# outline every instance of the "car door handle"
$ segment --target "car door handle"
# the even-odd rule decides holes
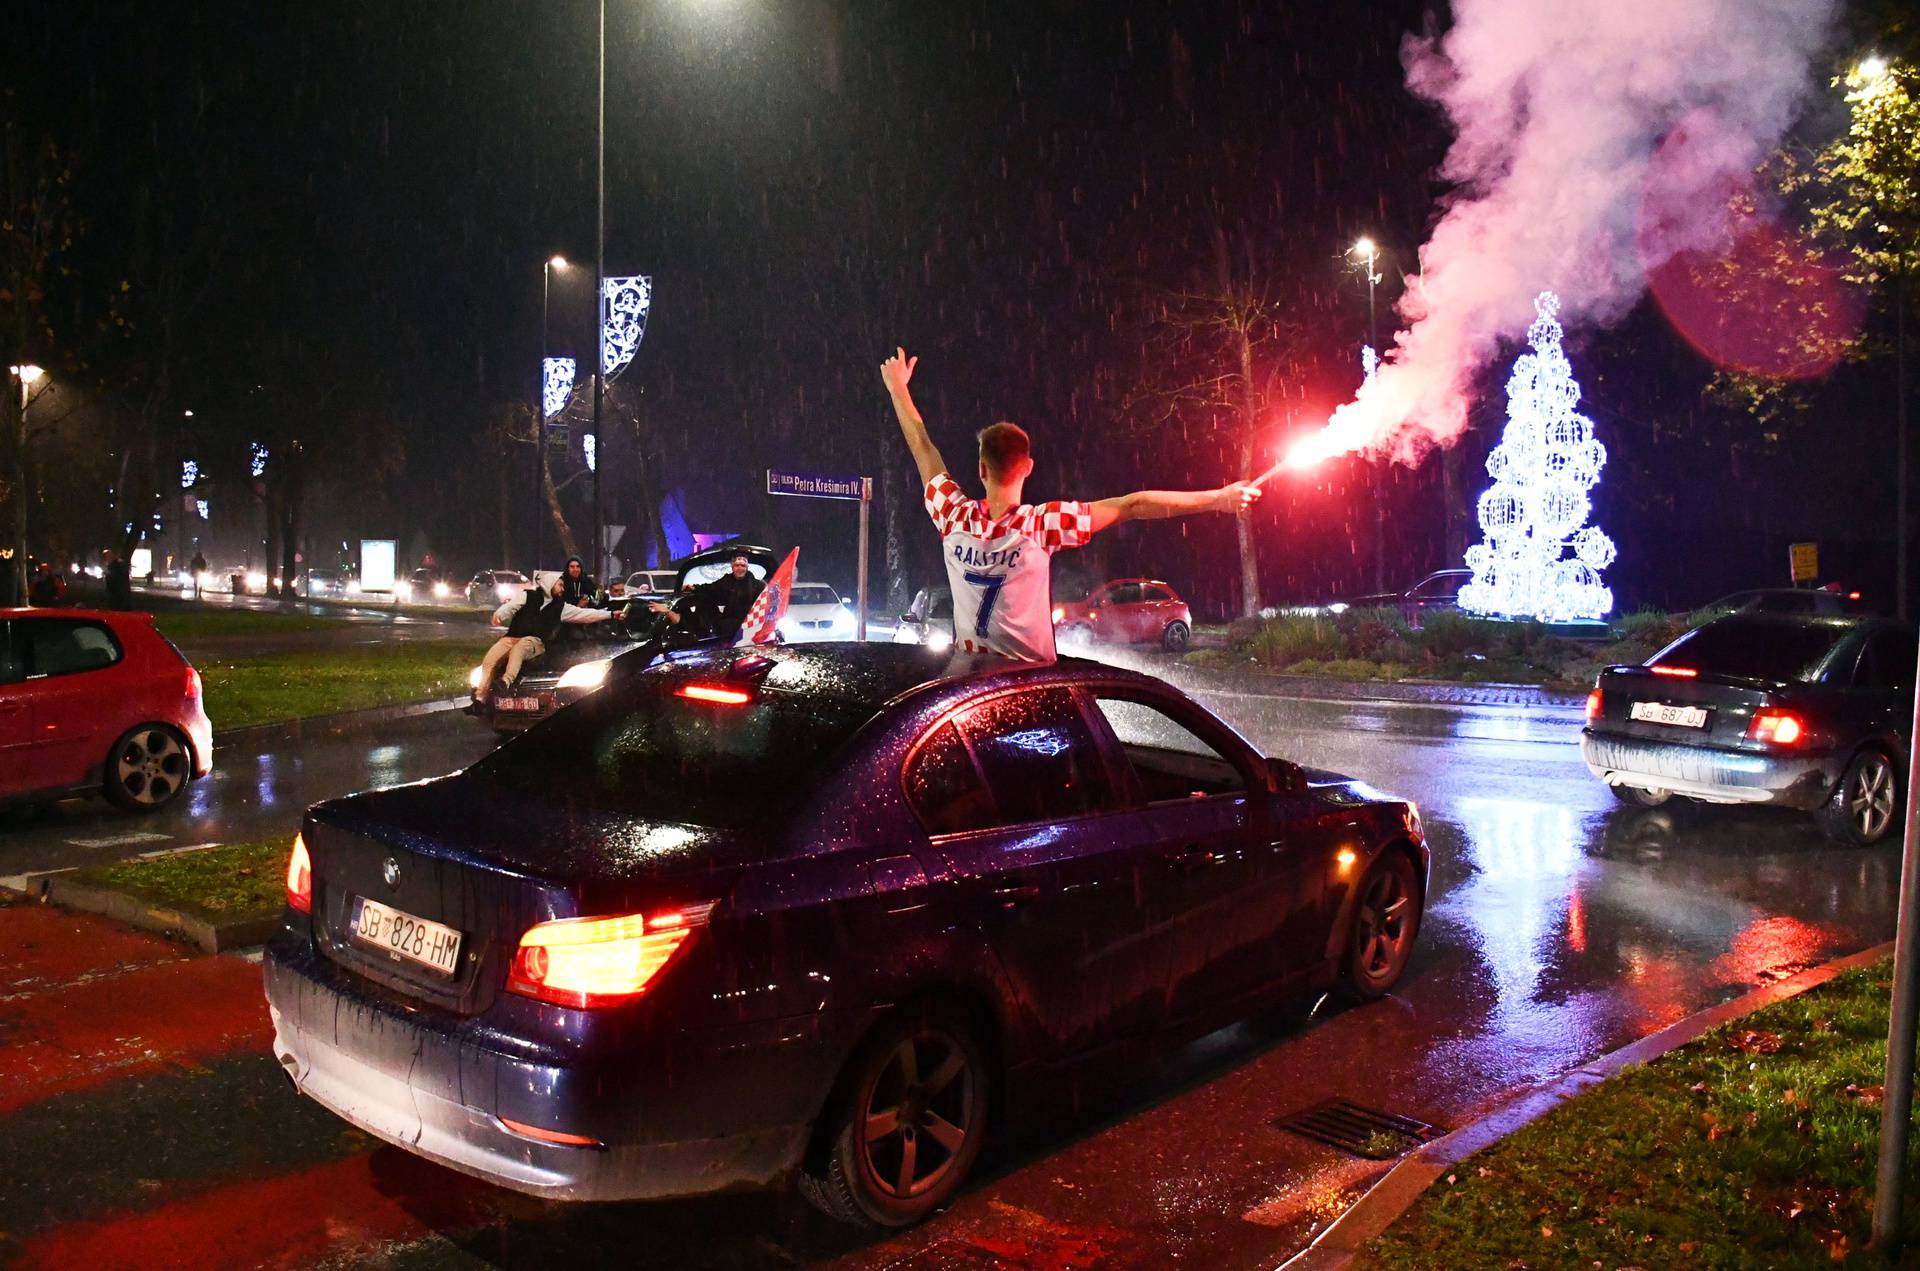
[[[1041,894],[1041,888],[1033,883],[1001,886],[994,888],[992,894],[1003,908],[1012,909],[1038,899]]]

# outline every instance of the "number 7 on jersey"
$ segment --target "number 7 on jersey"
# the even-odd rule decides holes
[[[981,589],[982,595],[976,619],[976,636],[987,637],[989,623],[999,592],[1005,581],[1005,576],[971,572],[965,572],[962,577],[970,584]]]

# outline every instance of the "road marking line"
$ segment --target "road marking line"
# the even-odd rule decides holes
[[[101,848],[123,846],[146,842],[171,842],[173,836],[166,834],[149,831],[137,831],[129,834],[97,839],[69,839],[64,841],[69,845],[91,848]]]

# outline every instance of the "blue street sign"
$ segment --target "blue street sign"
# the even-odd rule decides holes
[[[767,475],[767,494],[860,501],[863,497],[863,477],[783,471],[770,469]]]

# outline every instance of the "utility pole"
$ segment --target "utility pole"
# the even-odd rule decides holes
[[[1388,461],[1384,457],[1372,464],[1372,488],[1374,508],[1374,593],[1383,593],[1386,589],[1384,566],[1384,477]],[[1354,245],[1353,252],[1365,260],[1368,306],[1368,344],[1378,356],[1376,300],[1376,285],[1380,278],[1377,268],[1378,247],[1370,237],[1363,237]]]
[[[605,194],[605,0],[598,0],[598,23],[596,161],[596,255],[595,260],[596,328],[593,334],[596,356],[593,384],[593,430],[595,453],[592,469],[592,514],[593,576],[598,580],[605,568],[602,540],[602,489],[601,472],[606,462],[605,448],[602,444],[602,407],[605,373]]]

